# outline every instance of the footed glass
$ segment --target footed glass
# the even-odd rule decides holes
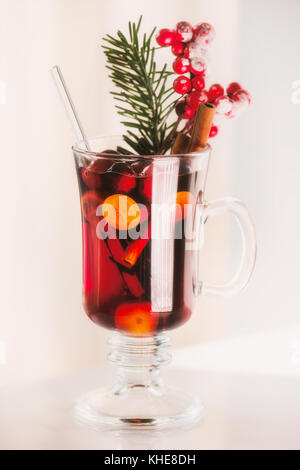
[[[148,156],[120,155],[115,150],[121,142],[121,137],[98,138],[89,142],[92,151],[86,151],[83,145],[73,148],[79,184],[82,218],[83,248],[83,298],[85,311],[91,320],[99,325],[114,331],[110,341],[111,352],[108,359],[117,366],[116,380],[112,388],[91,392],[77,402],[75,409],[77,419],[96,428],[104,425],[122,428],[134,427],[153,428],[171,427],[192,422],[200,418],[203,408],[199,399],[166,387],[161,377],[160,369],[170,361],[168,330],[178,327],[188,321],[195,309],[200,296],[206,294],[227,297],[237,293],[247,284],[255,263],[256,248],[255,231],[247,210],[239,200],[227,198],[207,203],[204,198],[208,167],[211,150],[209,146],[204,151],[183,155]],[[240,266],[234,278],[224,285],[209,284],[201,280],[199,274],[199,254],[203,241],[204,226],[209,218],[228,211],[236,217],[240,226],[243,243]]]

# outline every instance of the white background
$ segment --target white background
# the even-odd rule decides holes
[[[292,83],[300,78],[300,3],[296,0],[213,0],[178,1],[164,0],[0,0],[0,80],[6,84],[6,101],[0,99],[1,174],[0,315],[1,352],[6,348],[6,363],[0,360],[0,383],[29,381],[103,363],[105,358],[107,332],[95,326],[85,317],[81,304],[81,244],[79,202],[71,152],[73,138],[48,73],[49,68],[57,62],[61,65],[89,135],[114,134],[122,130],[109,93],[110,86],[100,45],[102,35],[127,27],[128,20],[135,20],[143,12],[145,28],[174,26],[179,19],[195,23],[206,21],[214,24],[217,34],[212,53],[212,73],[208,82],[220,82],[225,85],[234,80],[240,81],[253,95],[252,108],[238,120],[225,123],[213,144],[214,150],[207,191],[207,199],[228,195],[238,196],[247,204],[256,224],[259,250],[256,271],[247,290],[231,301],[202,300],[193,320],[173,334],[175,346],[181,346],[237,337],[256,332],[266,333],[271,330],[299,324],[299,234],[300,158],[299,131],[300,105],[291,104]],[[238,259],[239,244],[236,229],[231,230],[227,219],[209,224],[203,260],[203,276],[209,280],[222,280],[233,271]],[[300,341],[296,334],[290,341]]]

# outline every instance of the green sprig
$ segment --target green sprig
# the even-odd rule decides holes
[[[168,85],[169,77],[174,73],[167,70],[166,64],[159,71],[155,59],[155,53],[158,48],[151,45],[156,29],[155,27],[149,35],[144,34],[141,39],[140,29],[142,20],[142,15],[137,24],[129,22],[129,35],[128,39],[121,31],[117,31],[117,36],[106,35],[103,39],[105,43],[103,47],[107,60],[107,67],[110,72],[110,77],[118,90],[110,92],[118,103],[116,107],[118,114],[124,118],[122,124],[127,128],[127,132],[123,136],[124,142],[136,153],[142,155],[154,155],[168,150],[172,144],[168,142],[167,131],[177,123],[167,124],[177,100],[171,100],[175,90]],[[118,149],[121,153],[130,154],[129,150],[119,147]]]

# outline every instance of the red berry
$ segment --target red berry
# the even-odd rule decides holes
[[[210,88],[208,92],[208,98],[209,102],[213,102],[220,96],[224,95],[224,90],[222,86],[218,84],[213,84]]]
[[[186,106],[185,109],[185,111],[182,117],[184,119],[190,119],[194,116],[195,112],[196,111],[189,106]]]
[[[180,117],[184,115],[186,106],[186,104],[185,100],[181,100],[179,101],[178,101],[175,107],[176,114]]]
[[[191,72],[195,75],[204,75],[206,71],[206,63],[201,59],[193,59],[191,62]]]
[[[156,37],[156,40],[159,45],[163,47],[166,46],[170,46],[174,43],[176,38],[176,34],[175,32],[165,28],[166,29],[161,29],[158,33]]]
[[[251,102],[251,96],[246,90],[242,89],[237,91],[232,95],[232,99],[235,101],[244,102],[248,102],[249,105]]]
[[[111,167],[110,181],[109,183],[111,187],[117,193],[121,192],[122,193],[129,193],[135,188],[136,184],[136,179],[133,171],[127,165],[120,162],[121,163],[116,163]]]
[[[177,57],[173,63],[173,68],[174,72],[181,75],[182,74],[189,72],[190,68],[190,63],[189,59],[182,57]]]
[[[193,29],[191,25],[188,22],[182,21],[178,23],[176,27],[177,35],[177,40],[181,42],[186,43],[190,41],[193,37]]]
[[[187,93],[191,90],[192,84],[190,79],[182,75],[182,76],[177,77],[174,81],[173,86],[176,93],[181,94],[183,95]]]
[[[82,168],[81,172],[82,178],[83,181],[88,188],[92,189],[96,189],[101,187],[101,175],[93,172],[86,168]]]
[[[220,114],[224,114],[227,116],[229,116],[232,111],[232,100],[226,95],[222,95],[217,98],[216,99],[214,103],[216,107],[216,112]]]
[[[190,47],[188,46],[187,45],[184,49],[184,55],[186,58],[190,58]]]
[[[184,51],[184,47],[182,43],[180,42],[174,42],[172,46],[172,51],[175,56],[179,56],[183,55]]]
[[[213,27],[213,26],[208,23],[200,23],[202,24],[196,26],[194,29],[194,38],[202,38],[203,40],[203,44],[206,45],[210,44],[214,39],[216,35],[215,31]]]
[[[200,103],[204,103],[208,101],[207,93],[204,91],[194,91],[190,93],[187,98],[187,103],[193,110],[197,110],[199,106]]]
[[[226,91],[229,97],[231,98],[233,94],[237,91],[241,90],[242,88],[240,84],[236,82],[233,82],[229,84]]]
[[[195,76],[192,81],[193,88],[195,88],[197,90],[203,90],[205,87],[205,82],[204,78],[200,75]]]
[[[209,138],[211,138],[215,137],[218,133],[218,127],[214,125],[211,128],[209,136]]]
[[[101,197],[96,191],[91,190],[85,193],[84,193],[82,197],[81,198],[81,206],[83,215],[86,220],[90,222],[94,222],[98,220],[97,217],[97,210],[99,206],[103,203],[103,199]]]

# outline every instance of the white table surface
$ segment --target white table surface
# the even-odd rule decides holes
[[[262,353],[258,348],[273,344],[278,354],[278,339],[275,333],[268,337],[264,336],[260,346],[260,337],[249,338],[250,343],[245,339],[246,348],[250,347],[253,352],[254,359],[242,367],[243,348],[241,343],[235,342],[198,347],[176,352],[173,366],[163,373],[168,381],[198,395],[204,403],[206,408],[204,420],[192,428],[160,432],[146,431],[122,432],[110,431],[96,432],[74,422],[72,414],[72,404],[74,400],[87,391],[109,383],[112,376],[112,370],[108,368],[85,371],[69,376],[29,385],[17,386],[7,386],[0,388],[0,449],[43,449],[85,450],[94,449],[117,450],[146,449],[152,450],[169,449],[300,449],[300,364],[293,365],[293,373],[280,366],[277,371],[265,362],[260,360],[255,367],[255,357]],[[192,367],[198,354],[204,356],[208,347],[209,359],[207,365],[203,359],[198,367]],[[225,358],[228,367],[222,367],[221,357]],[[286,332],[285,339],[289,342],[289,333]],[[185,362],[185,368],[181,367],[180,362]]]

